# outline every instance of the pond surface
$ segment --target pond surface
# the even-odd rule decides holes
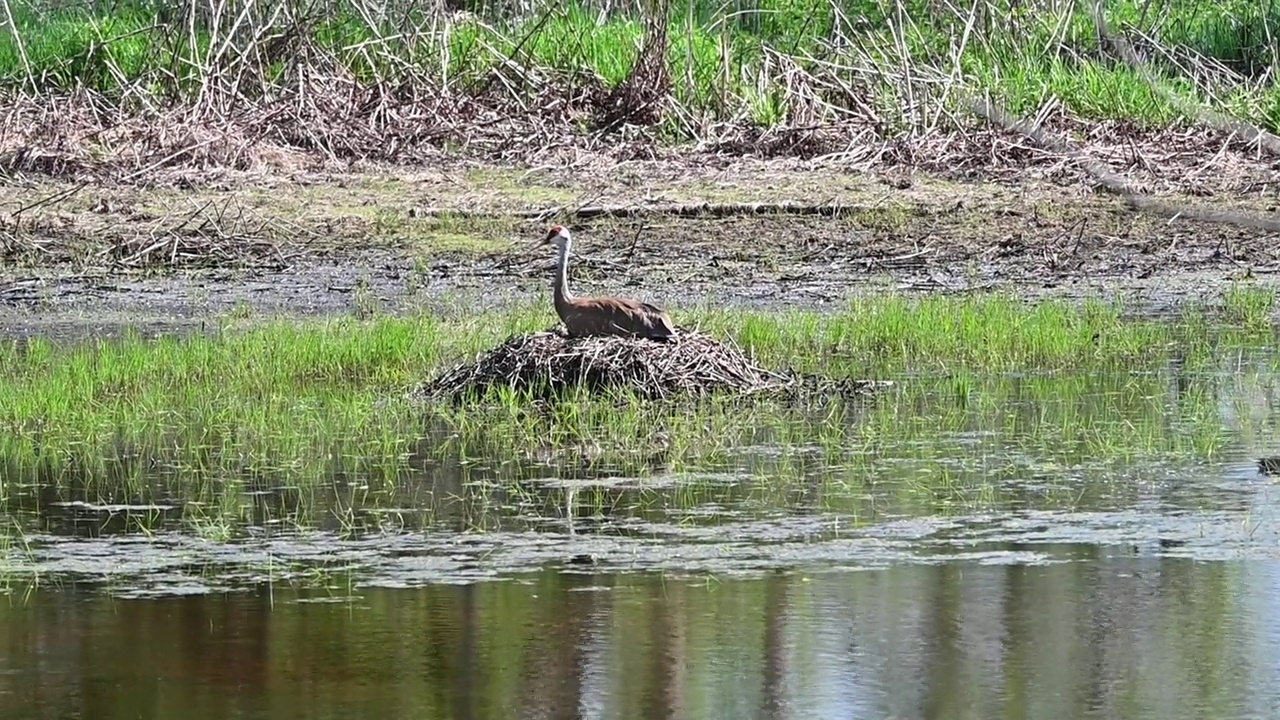
[[[1175,366],[1162,373],[1100,377],[902,378],[898,388],[839,421],[859,428],[834,444],[817,426],[800,425],[780,439],[777,428],[698,460],[587,458],[590,452],[408,459],[411,471],[392,482],[348,472],[310,482],[156,474],[141,483],[74,477],[9,477],[3,497],[7,531],[0,539],[0,718],[52,717],[779,718],[1267,718],[1280,716],[1280,493],[1256,459],[1278,454],[1275,363],[1269,354],[1225,359],[1221,372],[1186,377]]]
[[[0,717],[329,718],[366,717],[464,718],[992,718],[1271,718],[1280,710],[1280,618],[1273,607],[1280,571],[1271,561],[1200,562],[1117,547],[1057,543],[1040,547],[1053,564],[989,564],[978,560],[896,565],[873,571],[808,568],[734,579],[669,578],[657,573],[525,573],[501,581],[404,589],[362,588],[349,595],[261,588],[254,592],[131,600],[69,590],[40,592],[0,612]]]

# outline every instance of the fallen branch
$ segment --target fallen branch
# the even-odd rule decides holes
[[[1073,158],[1104,187],[1122,196],[1127,206],[1133,209],[1166,218],[1249,227],[1271,232],[1280,232],[1280,219],[1167,202],[1148,197],[1107,166],[1044,132],[1039,124],[1022,119],[1014,120],[1002,108],[988,100],[969,98],[970,111],[1005,129],[1022,134],[1042,147]],[[1118,50],[1128,64],[1141,74],[1148,84],[1181,110],[1219,128],[1241,136],[1273,152],[1280,148],[1274,135],[1210,110],[1192,106],[1160,85],[1124,40],[1111,33],[1102,15],[1100,5],[1094,4],[1094,19],[1098,32]]]
[[[543,220],[554,217],[570,218],[580,220],[605,217],[612,218],[630,218],[656,216],[691,218],[703,217],[719,218],[754,215],[789,215],[833,217],[848,213],[867,212],[867,206],[832,203],[815,204],[791,201],[778,202],[740,203],[698,203],[655,205],[588,206],[576,208],[565,206],[531,210],[497,210],[430,208],[413,211],[415,217],[447,217],[471,219],[532,219]]]

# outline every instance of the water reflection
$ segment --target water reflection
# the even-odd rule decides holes
[[[675,579],[654,574],[539,573],[499,582],[402,590],[364,590],[338,597],[261,587],[255,592],[131,601],[100,592],[40,592],[0,608],[0,716],[7,718],[265,717],[564,718],[1132,718],[1273,717],[1280,708],[1280,621],[1272,605],[1280,574],[1275,563],[1204,563],[1090,546],[1053,547],[1066,562],[1047,565],[907,564],[862,572],[776,572],[757,579]]]
[[[390,484],[352,471],[305,481],[272,476],[192,478],[66,474],[45,478],[9,474],[0,505],[22,542],[0,538],[0,718],[88,717],[741,718],[1160,718],[1280,716],[1280,621],[1275,620],[1280,536],[1273,480],[1257,475],[1254,459],[1275,450],[1274,371],[1236,357],[1232,372],[1185,381],[1181,375],[999,378],[966,385],[912,383],[847,423],[837,442],[813,440],[819,428],[774,426],[743,436],[716,458],[609,463],[499,455],[470,462],[432,454],[427,440],[407,460],[412,471]],[[35,575],[52,584],[28,597],[7,584]]]

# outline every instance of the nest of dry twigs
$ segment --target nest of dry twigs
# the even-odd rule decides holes
[[[814,389],[815,379],[792,373],[779,373],[761,367],[738,348],[696,331],[680,329],[674,338],[664,342],[618,336],[568,337],[561,327],[537,333],[510,337],[498,346],[447,371],[413,392],[418,399],[456,401],[478,396],[495,387],[508,387],[544,400],[566,389],[583,388],[595,391],[628,391],[645,398],[699,397],[719,393],[739,395]],[[867,383],[822,383],[827,391],[861,392],[871,386]]]

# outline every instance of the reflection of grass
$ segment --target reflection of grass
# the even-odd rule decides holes
[[[252,525],[293,533],[318,529],[348,537],[373,532],[432,527],[477,531],[522,529],[563,515],[570,504],[577,516],[638,517],[663,520],[705,507],[720,507],[736,517],[802,506],[840,512],[873,522],[882,516],[997,511],[1014,507],[1085,508],[1124,500],[1145,483],[1179,473],[1216,455],[1229,436],[1218,399],[1236,389],[1196,377],[1179,392],[1176,370],[990,378],[971,374],[914,379],[872,400],[800,410],[765,404],[747,416],[712,403],[695,413],[635,406],[616,418],[603,411],[574,418],[494,410],[470,423],[439,422],[440,434],[414,444],[407,458],[349,458],[351,469],[302,479],[294,466],[236,476],[196,469],[81,480],[63,494],[150,500],[163,496],[184,506],[180,528],[210,540],[228,539]],[[660,431],[672,437],[670,447],[653,447],[649,439]],[[119,529],[133,532],[147,519],[140,513]],[[716,514],[692,513],[690,521],[718,523]],[[563,485],[545,478],[570,479],[578,489],[571,498]],[[361,460],[384,469],[380,475],[358,469]]]
[[[6,519],[0,522],[0,595],[12,593],[15,588],[32,587],[39,579],[38,575],[32,572],[32,567],[29,542],[21,525],[16,520]],[[6,499],[0,491],[0,503]]]
[[[446,493],[408,482],[415,473],[457,477],[453,494],[462,498],[468,479],[519,485],[537,458],[572,469],[644,475],[657,463],[681,469],[741,463],[745,446],[766,445],[780,449],[751,472],[787,481],[818,467],[845,467],[864,474],[881,451],[897,455],[910,442],[913,456],[967,452],[946,438],[968,431],[1000,439],[996,454],[1018,453],[1063,464],[1129,462],[1139,457],[1210,455],[1223,441],[1214,393],[1197,383],[1171,396],[1170,362],[1189,372],[1215,368],[1217,349],[1238,342],[1194,314],[1172,322],[1122,318],[1117,307],[1049,302],[1033,306],[995,296],[912,300],[894,297],[860,300],[837,314],[677,312],[680,320],[736,339],[765,363],[842,376],[906,378],[903,386],[874,401],[800,408],[763,403],[746,412],[738,404],[719,400],[675,409],[625,398],[570,397],[536,409],[509,391],[461,408],[416,408],[400,399],[403,391],[447,363],[492,345],[508,334],[547,327],[553,316],[542,306],[458,321],[420,317],[228,326],[209,336],[113,342],[62,348],[40,341],[0,350],[0,456],[6,481],[55,485],[104,503],[172,497],[187,503],[186,523],[203,534],[225,536],[268,515],[295,527],[314,524],[319,505],[336,529],[346,531],[369,522],[388,527],[425,522],[447,511]],[[390,496],[399,494],[409,515],[360,515]],[[280,497],[243,502],[244,491],[294,488]],[[920,475],[926,486],[967,470],[950,464],[946,472]],[[1262,299],[1241,299],[1252,315],[1267,314]]]

